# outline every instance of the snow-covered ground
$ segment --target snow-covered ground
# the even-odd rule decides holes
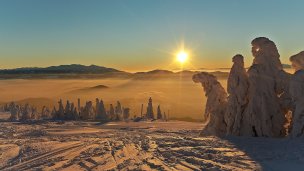
[[[43,122],[29,123],[7,122],[2,120],[0,123],[0,170],[69,170],[73,171],[78,170],[276,170],[304,170],[304,139],[298,139],[294,140],[286,139],[254,138],[244,137],[229,137],[220,139],[215,137],[198,137],[199,131],[203,128],[203,124],[177,121],[163,122],[113,122],[105,124],[101,124],[97,122]]]

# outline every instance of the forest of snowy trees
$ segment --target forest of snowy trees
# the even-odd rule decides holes
[[[13,121],[41,120],[92,120],[104,122],[111,121],[118,121],[127,120],[131,119],[130,108],[122,106],[121,102],[117,100],[116,105],[110,104],[108,110],[105,106],[104,101],[96,97],[95,104],[91,101],[86,101],[84,105],[81,105],[81,101],[79,98],[77,101],[77,105],[67,99],[66,104],[60,99],[58,103],[58,106],[54,106],[52,110],[44,105],[41,110],[38,111],[37,107],[28,104],[22,105],[12,102],[1,107],[2,110],[6,112],[10,112],[10,120]],[[149,120],[162,119],[167,120],[166,115],[161,113],[160,104],[157,108],[157,114],[155,118],[153,110],[152,98],[150,97],[148,102],[146,114],[140,117],[132,116],[137,120]]]

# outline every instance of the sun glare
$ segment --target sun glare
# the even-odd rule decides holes
[[[177,61],[179,61],[181,63],[185,63],[186,62],[188,58],[188,54],[186,52],[182,51],[180,51],[176,56]]]

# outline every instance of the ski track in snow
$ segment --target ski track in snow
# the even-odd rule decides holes
[[[152,122],[129,123],[121,122],[102,125],[95,122],[70,122],[60,123],[54,122],[23,123],[1,122],[0,127],[0,170],[106,170],[277,170],[284,169],[288,167],[303,169],[304,157],[304,145],[303,141],[297,140],[233,137],[222,139],[215,137],[198,137],[199,132],[202,128],[203,124],[186,122],[171,121],[150,123]]]

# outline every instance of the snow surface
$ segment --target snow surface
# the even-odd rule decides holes
[[[215,137],[198,137],[199,133],[204,125],[201,123],[196,123],[176,121],[164,122],[113,122],[105,124],[101,124],[97,122],[49,122],[43,121],[32,123],[7,122],[3,120],[0,123],[0,170],[116,170],[271,170],[304,170],[304,143],[303,139],[276,139],[270,138],[236,137],[219,138]]]

